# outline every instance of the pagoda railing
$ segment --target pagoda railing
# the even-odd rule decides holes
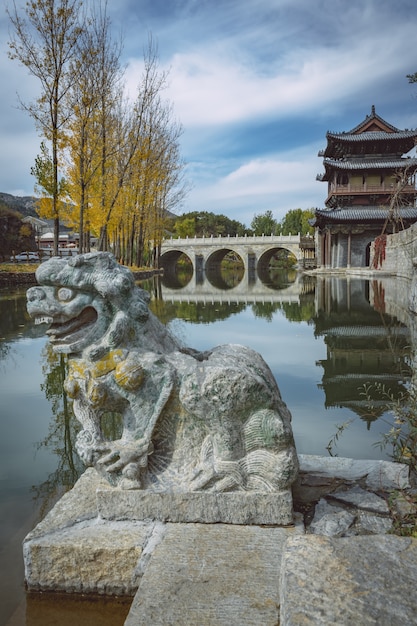
[[[361,194],[365,192],[372,193],[393,193],[396,187],[392,184],[379,184],[381,185],[365,183],[357,185],[353,184],[331,184],[330,187],[329,192],[333,194],[340,194],[345,195],[346,193]],[[402,193],[415,193],[416,189],[414,185],[407,185],[402,189]]]

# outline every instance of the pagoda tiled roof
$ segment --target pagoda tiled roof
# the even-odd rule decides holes
[[[389,209],[376,206],[353,206],[349,207],[340,207],[332,209],[315,209],[315,219],[311,220],[313,227],[318,221],[336,223],[380,222],[386,220]],[[402,207],[396,210],[398,218],[408,221],[417,221],[417,207]]]
[[[326,149],[319,152],[319,156],[326,157],[334,157],[339,158],[345,156],[357,154],[365,155],[378,154],[384,154],[393,158],[398,157],[408,152],[415,146],[417,137],[417,129],[399,129],[387,122],[375,112],[375,106],[372,106],[371,115],[367,115],[362,122],[349,131],[337,132],[328,131],[326,134],[327,141],[327,145]]]
[[[366,116],[365,119],[352,129],[349,133],[358,133],[363,128],[367,126],[371,123],[375,123],[378,125],[384,126],[394,132],[400,132],[398,128],[389,123],[376,113],[375,105],[372,105],[371,110],[371,114]]]
[[[360,133],[346,132],[337,133],[328,131],[325,137],[332,139],[336,139],[345,143],[352,142],[356,143],[368,141],[370,142],[385,141],[391,141],[417,138],[417,129],[412,129],[410,130],[397,130],[393,132],[381,131],[369,131]]]
[[[334,159],[326,157],[323,160],[324,167],[342,170],[364,170],[387,169],[396,170],[408,167],[417,168],[417,158],[413,157],[407,158],[375,159]]]

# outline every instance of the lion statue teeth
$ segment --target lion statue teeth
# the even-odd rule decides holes
[[[291,427],[291,416],[282,399],[273,375],[260,355],[247,347],[235,345],[218,346],[205,353],[182,347],[149,310],[149,294],[135,285],[132,273],[126,267],[118,265],[111,253],[97,252],[64,259],[54,257],[39,266],[36,273],[38,284],[27,291],[27,306],[30,316],[41,323],[49,323],[47,334],[54,351],[68,355],[69,369],[65,384],[66,393],[73,399],[74,414],[83,428],[77,436],[76,449],[84,463],[95,467],[112,485],[127,489],[146,489],[154,491],[247,491],[270,492],[288,489],[297,477],[298,465]],[[109,411],[118,416],[121,426],[120,438],[107,438],[103,423]]]

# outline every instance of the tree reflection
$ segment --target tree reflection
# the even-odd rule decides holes
[[[180,319],[199,324],[204,324],[212,322],[224,320],[244,310],[248,306],[244,303],[229,303],[209,302],[205,303],[197,302],[170,302],[159,299],[155,299],[150,302],[150,307],[152,311],[165,326],[171,321],[176,319]]]
[[[264,319],[269,322],[271,322],[273,318],[274,314],[282,309],[281,303],[261,302],[256,302],[251,305],[252,311],[255,317]]]
[[[282,309],[285,316],[289,321],[296,322],[305,322],[312,323],[315,313],[314,298],[304,298],[300,297],[300,303],[286,302],[282,303]]]
[[[20,288],[11,290],[0,289],[0,360],[6,358],[10,353],[11,347],[11,343],[22,337],[40,337],[43,333],[43,329],[34,325],[30,319],[26,310],[26,288]]]
[[[80,427],[74,416],[72,408],[72,401],[68,398],[64,388],[64,381],[67,373],[68,365],[67,357],[63,355],[55,355],[50,344],[46,344],[41,356],[43,357],[42,370],[44,377],[44,383],[40,386],[47,399],[51,404],[52,414],[47,437],[37,444],[37,449],[46,448],[58,457],[58,464],[56,470],[48,476],[47,480],[39,485],[32,487],[35,499],[41,501],[41,510],[42,516],[63,493],[71,488],[84,470],[83,464],[78,457],[74,448],[74,442]]]
[[[50,344],[46,344],[41,356],[43,357],[42,370],[44,378],[41,388],[47,400],[51,403],[52,417],[50,422],[47,436],[35,446],[39,449],[46,448],[58,457],[58,463],[56,469],[42,484],[31,487],[35,500],[40,500],[40,511],[43,516],[53,505],[62,494],[71,489],[86,468],[79,458],[74,446],[75,438],[81,427],[74,415],[72,405],[72,401],[67,395],[64,388],[64,383],[68,370],[68,357],[62,354],[55,354]],[[107,412],[102,416],[101,425],[104,438],[110,440],[118,439],[122,433],[122,423],[121,416],[114,412]]]

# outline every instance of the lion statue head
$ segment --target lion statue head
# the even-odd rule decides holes
[[[133,274],[125,267],[118,264],[110,253],[99,252],[84,254],[68,258],[53,257],[38,267],[36,276],[39,286],[30,288],[27,293],[28,311],[37,323],[46,323],[50,324],[47,334],[56,353],[79,354],[87,350],[90,359],[96,360],[115,347],[142,345],[147,336],[151,342],[154,333],[144,332],[146,325],[155,325],[154,317],[148,309],[149,294],[135,285]],[[175,341],[166,334],[164,338],[165,347],[176,348]],[[146,347],[155,349],[154,345]]]

